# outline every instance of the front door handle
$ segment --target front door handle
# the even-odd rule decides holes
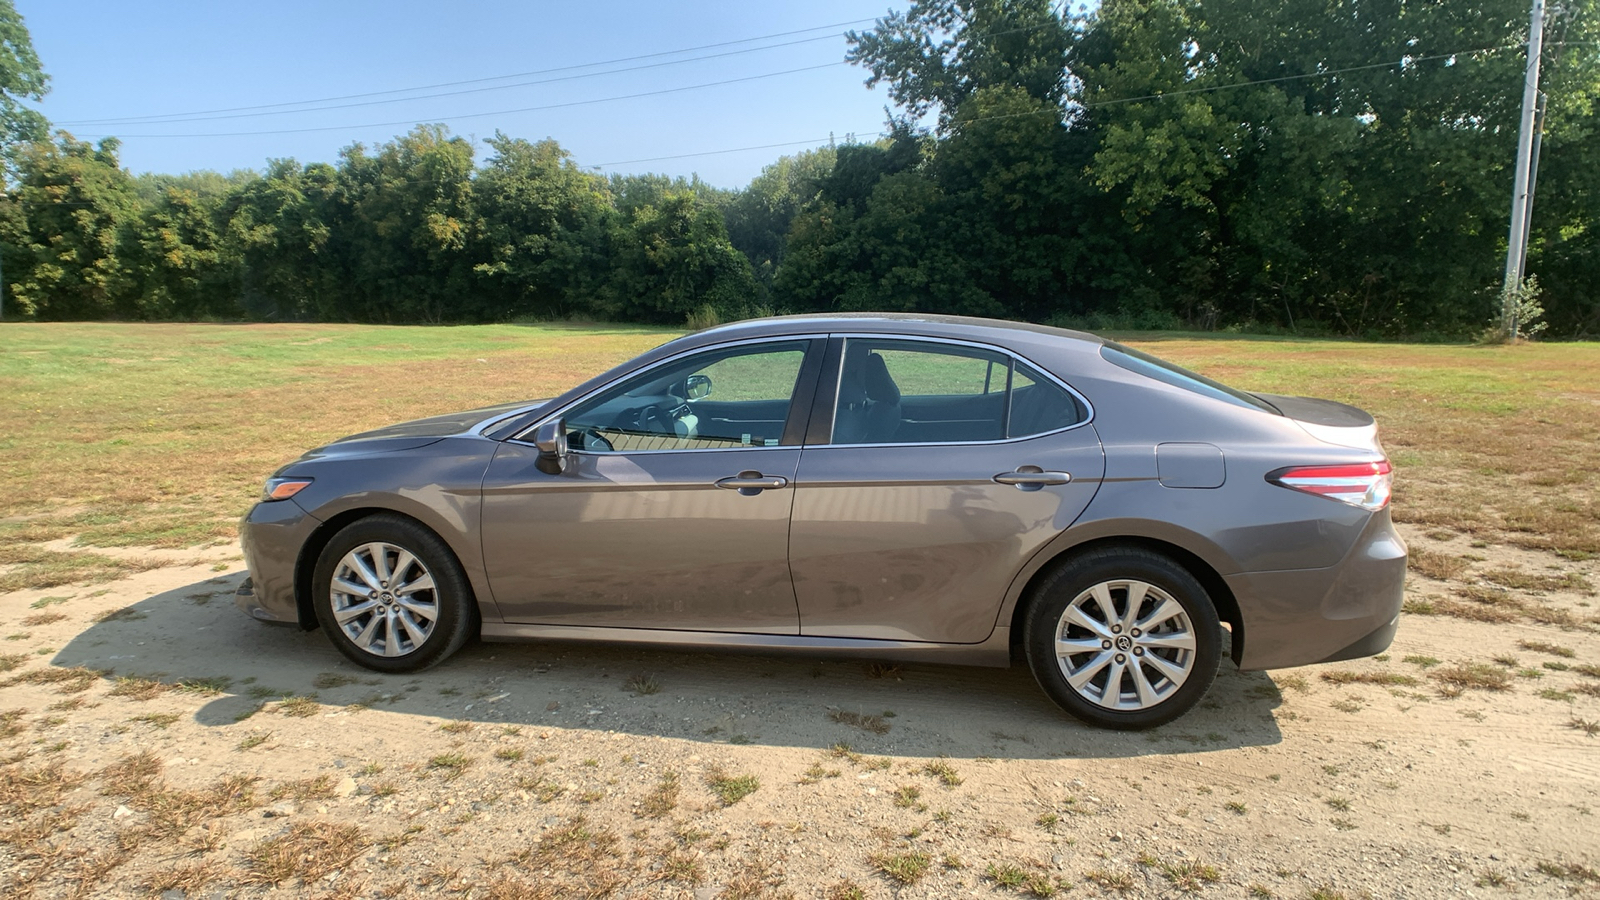
[[[991,479],[997,483],[1012,485],[1023,491],[1035,491],[1047,485],[1062,485],[1071,482],[1071,477],[1069,473],[1057,471],[1044,471],[1035,466],[1021,466],[1016,471],[997,474]]]
[[[736,490],[742,495],[753,496],[764,490],[785,488],[789,483],[788,479],[781,476],[767,476],[757,471],[751,470],[742,472],[737,475],[720,479],[714,483],[717,488]]]

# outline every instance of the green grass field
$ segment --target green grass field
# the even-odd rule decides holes
[[[343,435],[410,418],[556,393],[678,333],[638,327],[575,326],[387,327],[327,325],[153,325],[97,324],[5,324],[0,336],[0,591],[107,577],[131,563],[93,552],[96,547],[189,547],[234,539],[236,522],[272,470],[311,447]],[[1496,533],[1521,546],[1551,549],[1578,559],[1600,552],[1600,508],[1594,491],[1600,460],[1600,344],[1565,344],[1483,347],[1126,334],[1117,338],[1245,389],[1326,397],[1359,405],[1378,415],[1385,444],[1399,468],[1396,517],[1471,533]]]

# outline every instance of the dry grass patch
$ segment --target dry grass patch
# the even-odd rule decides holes
[[[335,793],[335,786],[331,776],[327,774],[284,782],[273,787],[269,793],[270,799],[275,800],[291,799],[298,802],[331,798]]]
[[[882,716],[862,713],[839,709],[830,709],[827,714],[830,720],[876,734],[882,735],[887,733],[892,728]]]
[[[308,884],[346,866],[374,843],[363,829],[354,825],[323,822],[293,824],[288,833],[260,842],[245,853],[248,868],[244,880],[256,884],[279,884],[298,877],[302,884]]]
[[[657,785],[640,804],[637,815],[648,818],[662,818],[676,808],[681,790],[678,775],[670,770],[661,775]]]
[[[1516,568],[1501,567],[1485,570],[1480,574],[1484,579],[1507,588],[1532,591],[1571,591],[1589,594],[1593,593],[1592,585],[1579,573],[1566,573],[1559,575],[1529,572]]]
[[[1431,672],[1429,676],[1447,687],[1459,690],[1479,690],[1495,692],[1511,691],[1512,683],[1512,675],[1503,668],[1483,663],[1462,662]]]
[[[158,680],[136,676],[118,677],[107,695],[135,701],[147,701],[173,689],[173,685],[166,684]]]
[[[292,717],[311,717],[316,715],[322,707],[315,698],[308,696],[291,696],[283,699],[278,703],[277,710],[281,715]]]
[[[13,671],[26,663],[32,658],[27,654],[0,654],[0,673],[4,673]]]
[[[175,889],[186,896],[198,896],[208,887],[231,876],[230,870],[216,862],[202,862],[191,864],[173,866],[158,870],[149,876],[142,885],[153,894],[161,894]]]
[[[1430,578],[1438,580],[1452,580],[1462,573],[1469,566],[1469,561],[1460,557],[1419,547],[1411,547],[1408,554],[1408,568]]]
[[[41,613],[28,616],[21,620],[21,624],[25,627],[38,627],[47,625],[64,620],[68,617],[64,614],[60,613]]]
[[[1574,658],[1576,654],[1573,649],[1544,641],[1523,639],[1518,641],[1518,646],[1522,649],[1534,652],[1538,652],[1565,658]]]
[[[1324,680],[1337,685],[1359,684],[1369,684],[1383,686],[1413,686],[1419,683],[1415,677],[1399,673],[1381,672],[1358,672],[1347,670],[1336,670],[1321,673],[1320,677]]]
[[[57,694],[73,694],[85,692],[102,677],[109,673],[82,667],[60,668],[52,667],[25,672],[4,683],[5,686],[17,684],[44,685],[54,686]]]

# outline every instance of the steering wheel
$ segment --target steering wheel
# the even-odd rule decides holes
[[[597,430],[591,427],[585,427],[576,431],[581,440],[581,449],[587,451],[614,452],[614,445]]]
[[[636,430],[647,433],[658,433],[669,436],[677,435],[676,418],[663,410],[659,405],[651,404],[641,409],[637,414],[634,425]]]

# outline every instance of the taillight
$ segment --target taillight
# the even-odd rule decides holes
[[[1381,510],[1388,505],[1392,491],[1392,467],[1387,459],[1371,463],[1287,467],[1275,471],[1266,476],[1269,482],[1288,488],[1325,497],[1373,511]]]

